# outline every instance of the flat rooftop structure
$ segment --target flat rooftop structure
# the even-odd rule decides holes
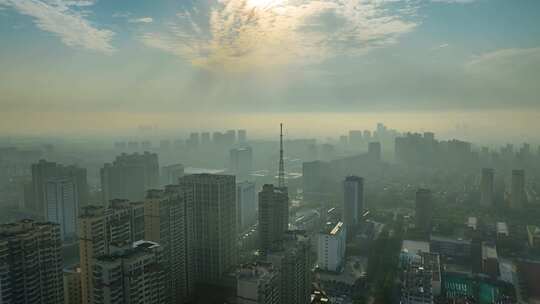
[[[330,235],[334,236],[336,235],[345,229],[343,222],[339,221],[341,222],[327,222],[325,226],[326,227],[322,229],[321,233]]]
[[[184,169],[184,173],[185,175],[200,174],[224,174],[226,171],[226,169],[220,169],[204,168],[188,167]]]
[[[509,234],[509,230],[507,224],[504,222],[497,222],[496,226],[496,230],[498,235],[503,235],[508,236]]]
[[[478,221],[476,217],[469,217],[467,223],[467,227],[471,228],[471,229],[475,230],[477,229]]]
[[[403,240],[401,251],[402,252],[404,253],[417,254],[421,252],[428,253],[430,252],[430,246],[429,242],[421,241],[407,240]]]

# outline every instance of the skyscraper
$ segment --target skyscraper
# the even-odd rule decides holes
[[[285,189],[277,188],[270,184],[265,184],[259,195],[259,226],[260,249],[263,254],[267,254],[273,251],[281,250],[285,233],[288,229],[289,215],[289,203],[288,194]]]
[[[363,178],[355,176],[347,176],[344,182],[344,198],[342,212],[342,220],[349,230],[350,229],[358,224],[362,216],[365,207],[364,204],[364,182]]]
[[[138,303],[153,304],[165,304],[169,303],[166,296],[166,268],[163,262],[162,249],[160,245],[154,242],[144,241],[139,241],[134,243],[132,248],[127,248],[114,253],[97,257],[95,261],[93,276],[94,283],[92,295],[94,304]]]
[[[0,303],[45,304],[54,304],[63,303],[64,299],[63,284],[63,274],[62,270],[63,264],[60,225],[53,223],[40,223],[29,220],[24,220],[16,223],[0,225]]]
[[[197,281],[202,284],[213,285],[221,283],[222,275],[236,264],[236,193],[235,176],[226,175],[196,174],[186,176],[180,179],[180,185],[193,193],[195,233],[195,250]]]
[[[432,194],[431,190],[427,189],[418,189],[416,193],[416,204],[415,208],[416,216],[416,226],[417,230],[427,233],[429,233],[431,229],[432,211]]]
[[[238,143],[242,144],[247,142],[247,131],[243,129],[239,129],[241,130],[237,130]]]
[[[362,144],[362,131],[360,130],[350,130],[349,133],[348,139],[350,144],[356,147]]]
[[[236,196],[237,207],[236,205],[237,213],[237,227],[239,232],[240,232],[252,225],[256,222],[257,218],[257,195],[255,189],[255,183],[246,181],[239,183],[237,183],[236,187],[237,191]]]
[[[174,164],[162,167],[161,174],[161,184],[164,185],[178,184],[178,179],[184,176],[184,166],[181,164]]]
[[[194,235],[193,200],[191,189],[182,189],[180,186],[172,185],[163,190],[149,190],[147,196],[144,206],[145,222],[145,240],[152,241],[160,244],[162,248],[163,262],[167,269],[167,295],[171,303],[185,303],[192,295],[194,287],[195,271]]]
[[[72,179],[57,179],[55,180],[47,180],[45,188],[45,203],[46,207],[45,214],[45,220],[60,224],[61,235],[63,241],[74,240],[76,237],[77,220],[79,211],[79,197],[76,182]]]
[[[155,188],[159,186],[159,173],[158,156],[154,153],[145,152],[144,154],[135,153],[133,154],[122,154],[116,158],[112,164],[108,163],[101,169],[100,173],[103,196],[103,201],[106,205],[111,199],[127,199],[131,201],[143,201],[147,190]]]
[[[89,206],[82,208],[78,223],[79,245],[81,276],[81,296],[83,300],[83,304],[93,303],[93,281],[92,274],[94,269],[95,259],[100,256],[108,255],[118,250],[122,250],[130,246],[134,238],[138,238],[144,236],[144,222],[141,222],[141,214],[144,215],[143,205],[139,203],[133,203],[123,200],[113,200],[108,208],[100,206]]]
[[[34,204],[31,206],[26,206],[31,210],[37,213],[41,216],[45,216],[46,204],[45,205],[46,195],[45,190],[48,181],[60,179],[64,179],[72,181],[76,189],[78,202],[80,206],[85,206],[88,202],[88,196],[87,173],[86,169],[73,166],[64,166],[53,162],[49,162],[45,160],[40,160],[39,162],[31,165],[32,177],[33,199],[29,200]]]
[[[236,180],[240,182],[240,181],[244,181],[249,180],[249,176],[252,170],[253,156],[252,148],[248,146],[240,148],[235,148],[230,150],[230,171],[236,176]]]
[[[483,168],[482,171],[480,190],[481,198],[481,206],[493,206],[494,200],[494,170],[490,168]]]
[[[381,153],[382,151],[380,142],[370,142],[368,146],[368,157],[373,161],[380,161],[381,159]]]
[[[527,202],[525,190],[525,174],[524,170],[519,170],[515,169],[517,170],[512,170],[511,186],[510,201],[510,208],[518,208],[522,207]]]
[[[267,257],[267,261],[277,267],[281,274],[281,304],[305,304],[310,303],[311,285],[312,281],[311,272],[312,264],[310,239],[304,232],[298,231],[288,231],[285,235],[283,246],[283,250],[270,253]]]

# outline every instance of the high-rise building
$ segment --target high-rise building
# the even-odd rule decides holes
[[[78,304],[82,303],[81,292],[80,267],[76,266],[71,267],[63,269],[64,304]]]
[[[227,130],[225,134],[224,135],[224,139],[226,144],[230,146],[234,144],[236,140],[236,131],[234,130]]]
[[[416,228],[420,231],[428,233],[431,229],[432,211],[432,194],[431,190],[427,189],[418,189],[416,193],[415,209],[416,215]]]
[[[0,303],[43,304],[54,304],[63,303],[64,299],[62,270],[63,264],[60,225],[53,223],[39,223],[28,219],[14,223],[0,225]]]
[[[190,148],[195,148],[199,146],[200,140],[199,133],[193,132],[194,133],[190,133],[189,137],[186,141],[186,146],[188,146]]]
[[[40,160],[39,162],[31,166],[32,176],[33,199],[31,201],[33,205],[25,207],[37,213],[41,216],[44,216],[46,211],[46,193],[45,193],[47,182],[52,180],[63,179],[68,179],[73,182],[76,189],[78,202],[80,206],[85,206],[88,202],[88,196],[87,173],[86,169],[73,166],[64,166],[53,162],[49,162],[45,160]]]
[[[345,260],[346,244],[346,228],[342,222],[337,222],[326,226],[318,236],[318,246],[317,251],[318,263],[318,267],[323,270],[328,271],[338,272],[342,269]]]
[[[267,261],[271,263],[280,271],[281,277],[281,304],[305,304],[310,303],[311,285],[312,281],[311,272],[312,265],[311,254],[311,243],[309,238],[304,232],[298,231],[288,231],[285,235],[283,250],[270,253],[267,257]]]
[[[259,263],[251,265],[247,265],[240,267],[237,272],[236,304],[281,304],[280,283],[280,274],[271,263]]]
[[[480,200],[482,206],[493,206],[494,200],[494,170],[490,168],[483,168],[482,171],[481,181],[480,188],[480,193],[481,197]]]
[[[171,185],[164,190],[152,190],[148,191],[147,198],[144,205],[145,223],[145,240],[152,241],[160,244],[162,248],[162,255],[164,264],[168,270],[166,275],[167,279],[167,295],[171,303],[185,303],[193,295],[195,274],[194,232],[193,203],[193,199],[191,189],[183,189],[179,186],[175,185]]]
[[[45,203],[46,207],[45,214],[45,220],[59,224],[61,232],[62,240],[67,241],[76,239],[77,227],[77,220],[79,212],[79,197],[77,187],[77,185],[73,179],[57,179],[55,180],[47,180],[45,188]]]
[[[197,280],[200,284],[211,285],[220,284],[223,274],[236,264],[236,231],[236,188],[235,177],[228,175],[196,174],[186,176],[180,179],[180,186],[193,192],[195,234],[195,252]]]
[[[114,253],[97,257],[95,261],[93,276],[94,284],[92,292],[93,304],[99,304],[134,303],[157,304],[164,304],[168,303],[166,295],[166,268],[163,262],[162,249],[160,245],[154,242],[144,241],[139,241],[134,243],[132,248],[127,248]]]
[[[255,183],[246,181],[237,183],[236,188],[237,189],[236,198],[237,206],[236,204],[237,218],[237,227],[239,232],[243,231],[255,223],[257,219],[257,196],[255,188]]]
[[[127,199],[131,201],[143,201],[147,190],[155,188],[159,186],[159,173],[158,156],[154,153],[144,152],[144,154],[135,153],[133,154],[122,154],[116,158],[112,164],[108,163],[102,168],[100,172],[103,197],[103,201],[106,205],[111,199]]]
[[[240,148],[235,148],[230,150],[230,164],[229,168],[232,173],[235,174],[237,181],[244,181],[249,180],[249,176],[252,170],[253,156],[252,148],[247,146]]]
[[[177,184],[179,179],[180,178],[184,176],[184,166],[181,164],[175,164],[171,165],[162,167],[161,174],[161,184],[165,186],[166,185]]]
[[[364,203],[364,179],[360,177],[354,176],[347,176],[344,182],[344,198],[342,212],[342,219],[345,225],[350,229],[358,224],[362,216],[363,212],[365,208]]]
[[[93,281],[92,276],[95,260],[98,256],[108,255],[116,251],[130,246],[134,239],[142,239],[144,236],[144,205],[141,203],[131,203],[125,200],[112,200],[110,206],[107,208],[100,206],[88,206],[82,209],[80,214],[78,223],[79,247],[81,274],[81,296],[83,300],[83,304],[93,303],[92,293],[93,287]]]
[[[286,189],[277,188],[270,184],[265,184],[259,195],[259,209],[258,214],[259,220],[258,231],[259,229],[260,247],[262,254],[267,254],[273,251],[277,251],[282,249],[285,232],[288,230],[289,214],[289,199]]]
[[[204,146],[208,146],[211,142],[211,137],[209,132],[202,132],[201,135],[201,144]]]
[[[239,129],[241,130],[237,130],[238,143],[240,143],[242,144],[247,142],[247,131],[243,129]]]
[[[510,201],[510,206],[513,208],[519,208],[523,206],[527,202],[525,190],[525,174],[524,170],[512,170],[511,186]]]
[[[381,143],[379,142],[370,142],[368,146],[368,157],[373,161],[380,161],[381,159],[381,152],[382,154]]]
[[[348,139],[350,144],[354,146],[358,146],[362,144],[362,131],[360,130],[350,130],[349,133],[349,137]]]

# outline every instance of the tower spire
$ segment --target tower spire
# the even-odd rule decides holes
[[[278,186],[281,188],[285,187],[285,173],[284,166],[283,153],[284,155],[283,146],[283,123],[280,123],[280,157],[279,162],[278,181]]]

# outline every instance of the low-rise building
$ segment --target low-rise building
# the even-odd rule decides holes
[[[253,264],[241,266],[237,271],[236,277],[237,275],[236,304],[281,304],[280,283],[280,273],[275,269],[271,263],[256,263],[258,264]]]

